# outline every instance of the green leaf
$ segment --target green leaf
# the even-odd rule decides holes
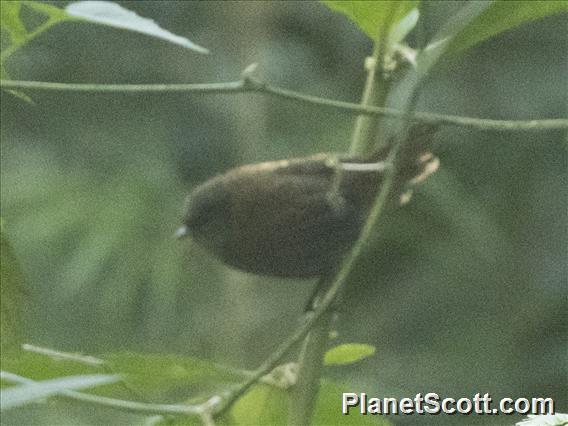
[[[100,366],[95,366],[55,357],[51,357],[26,350],[20,351],[18,357],[3,358],[2,369],[27,378],[31,380],[38,381],[53,379],[64,376],[94,374],[101,373]],[[2,380],[2,386],[5,386],[7,382]]]
[[[419,1],[340,1],[326,0],[322,2],[332,10],[343,14],[351,20],[366,34],[377,43],[380,34],[388,30],[402,19],[413,9],[418,5]]]
[[[68,20],[68,17],[64,10],[59,8],[43,2],[33,1],[28,1],[23,4],[30,8],[47,16],[49,20],[53,23],[58,23],[59,21],[63,21]]]
[[[266,385],[257,385],[244,395],[233,407],[230,412],[229,417],[231,425],[245,425],[256,424],[285,425],[287,416],[287,391]]]
[[[2,360],[11,353],[12,349],[17,349],[21,343],[22,325],[21,312],[25,294],[23,277],[16,260],[12,249],[5,236],[3,231],[0,231],[0,356],[2,356]]]
[[[275,426],[288,424],[287,419],[289,391],[261,384],[254,387],[235,403],[229,414],[215,422],[220,425],[240,425],[244,426],[255,425],[268,425]],[[324,426],[339,425],[361,425],[387,426],[391,423],[383,418],[353,414],[347,416],[341,415],[342,394],[345,390],[345,386],[324,379],[321,383],[313,419],[311,424]],[[174,419],[165,419],[155,425],[163,426],[181,426],[200,425],[196,420],[185,417],[178,417]]]
[[[389,93],[386,104],[389,107],[411,113],[414,107],[423,84],[429,76],[432,69],[447,51],[453,40],[478,17],[491,6],[491,2],[472,2],[467,4],[461,9],[437,32],[428,46],[418,54],[415,68],[409,70],[401,80]],[[402,120],[398,120],[387,128],[383,139],[388,141],[391,136],[403,141],[408,130],[408,123]]]
[[[210,361],[195,358],[172,355],[155,355],[124,352],[101,357],[106,361],[106,366],[113,372],[121,375],[130,386],[153,402],[166,403],[175,403],[188,398],[195,400],[203,400],[214,394],[243,381],[248,377],[248,373],[216,364]]]
[[[389,37],[389,41],[392,45],[396,44],[401,43],[417,24],[420,14],[418,8],[413,8],[397,23],[393,26],[390,32]]]
[[[99,328],[115,334],[115,324],[124,320],[136,307],[137,294],[147,281],[152,283],[148,303],[144,310],[145,317],[154,317],[144,327],[147,338],[152,340],[152,345],[158,345],[163,335],[179,324],[179,318],[171,307],[176,301],[178,290],[188,285],[188,257],[186,252],[172,240],[172,233],[179,220],[179,207],[181,198],[188,189],[171,177],[176,175],[165,166],[146,169],[139,164],[147,164],[147,160],[141,160],[146,153],[132,157],[130,151],[124,152],[130,156],[129,166],[110,170],[105,176],[77,169],[71,176],[57,165],[37,161],[41,156],[27,155],[24,162],[32,172],[16,171],[8,185],[3,181],[2,203],[13,207],[11,214],[17,219],[13,229],[22,240],[33,239],[37,244],[23,246],[20,256],[33,258],[39,255],[44,261],[53,262],[54,274],[50,276],[51,291],[67,303],[89,288],[100,295],[98,303],[105,307],[105,315],[98,317]],[[43,254],[40,249],[45,243],[62,249]],[[71,229],[76,246],[70,252],[67,243]],[[31,277],[43,274],[33,263],[29,268]],[[145,230],[149,222],[157,224],[150,233]],[[38,181],[46,182],[42,191],[37,185]],[[157,188],[171,188],[166,194]],[[90,214],[95,209],[98,215]],[[18,165],[18,159],[11,162]]]
[[[366,344],[357,344],[353,343],[351,344],[345,344],[339,345],[326,352],[324,359],[324,365],[342,365],[351,364],[373,355],[376,350],[374,346]]]
[[[119,374],[122,379],[118,382],[106,385],[91,392],[98,395],[128,400],[161,403],[198,403],[234,387],[250,377],[250,372],[239,370],[216,364],[211,361],[173,355],[152,355],[136,353],[117,353],[102,357],[104,365],[82,361],[85,357],[79,357],[73,354],[62,354],[58,356],[56,351],[43,349],[43,353],[23,351],[20,358],[10,359],[7,369],[19,375],[42,381],[54,379],[60,380],[62,375],[92,375],[102,370],[114,374]],[[289,391],[282,388],[265,384],[258,384],[238,400],[230,412],[218,424],[244,425],[257,424],[269,424],[273,425],[286,424]],[[323,379],[316,405],[313,424],[318,425],[388,425],[387,420],[355,415],[341,416],[342,393],[346,391],[346,386]],[[200,424],[194,419],[181,416],[158,423],[165,425],[187,425]],[[4,385],[9,381],[5,378],[1,381]],[[4,387],[2,393],[11,388]],[[48,406],[39,408],[47,410]]]
[[[485,11],[472,21],[453,39],[448,48],[448,53],[456,53],[461,52],[485,40],[522,24],[554,14],[568,11],[568,1],[494,1]]]
[[[246,380],[250,373],[233,369],[205,360],[174,355],[160,355],[125,352],[111,354],[96,358],[97,362],[83,355],[59,353],[51,349],[36,347],[34,351],[26,350],[22,351],[19,357],[11,357],[4,363],[3,368],[16,374],[38,381],[54,379],[64,376],[96,374],[102,372],[120,375],[121,381],[96,390],[96,395],[128,400],[158,403],[181,403],[181,401],[203,402],[212,395],[220,393]],[[1,385],[6,386],[7,381],[3,380]]]
[[[119,376],[113,375],[82,375],[80,376],[72,376],[43,381],[13,386],[2,389],[0,396],[0,409],[5,410],[30,403],[41,399],[61,393],[62,391],[71,390],[85,389],[104,384],[116,382],[119,380]],[[10,380],[11,373],[1,372],[0,377],[4,380]]]
[[[28,33],[20,18],[21,3],[18,1],[8,2],[3,0],[0,10],[0,27],[2,31],[6,31],[10,38],[11,43],[18,45],[22,43]]]
[[[163,29],[151,19],[141,17],[117,4],[109,1],[79,1],[67,5],[65,9],[68,15],[79,18],[94,23],[137,32],[165,40],[203,54],[209,53],[208,49],[200,46],[183,37],[174,34],[168,31]]]
[[[235,404],[228,417],[228,424],[244,426],[254,424],[277,425],[286,425],[289,393],[285,390],[263,385],[256,385]],[[324,379],[321,383],[318,395],[312,424],[329,426],[338,424],[345,425],[381,425],[386,426],[390,424],[386,419],[374,418],[370,416],[356,415],[343,416],[341,413],[342,393],[346,391],[346,386]]]
[[[17,1],[11,2],[3,1],[1,9],[1,18],[2,30],[8,34],[11,42],[8,47],[2,46],[2,50],[0,60],[0,68],[4,70],[4,62],[8,58],[16,51],[29,42],[54,25],[64,21],[70,19],[62,9],[47,4],[32,1],[22,2]],[[20,18],[21,6],[24,6],[48,17],[46,21],[44,18],[43,23],[28,30]],[[11,93],[27,102],[32,100],[21,92],[11,91]]]

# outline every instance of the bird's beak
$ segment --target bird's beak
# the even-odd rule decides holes
[[[177,239],[181,239],[188,236],[189,234],[189,230],[187,226],[185,225],[183,225],[177,229],[174,235],[175,238]]]

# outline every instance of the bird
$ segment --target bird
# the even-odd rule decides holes
[[[317,277],[328,272],[349,249],[356,240],[380,188],[387,169],[392,166],[387,159],[392,144],[388,144],[369,158],[325,153],[315,154],[307,157],[257,163],[241,166],[209,179],[195,188],[186,199],[183,223],[176,233],[177,238],[190,236],[198,245],[230,267],[258,275],[303,279]],[[435,128],[421,126],[411,128],[409,142],[401,152],[402,164],[394,178],[393,199],[397,205],[407,202],[412,187],[423,180],[438,168],[439,161],[429,150]]]

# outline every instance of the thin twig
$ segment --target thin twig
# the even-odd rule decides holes
[[[249,77],[247,80],[219,83],[189,84],[95,84],[61,83],[32,81],[0,80],[0,87],[7,89],[16,89],[61,91],[112,93],[175,92],[190,92],[208,94],[259,93],[306,104],[310,104],[354,115],[360,114],[400,118],[404,115],[402,111],[390,108],[366,106],[353,103],[314,96],[263,83]],[[441,124],[472,128],[480,130],[514,131],[568,129],[568,118],[559,118],[535,120],[498,120],[420,112],[416,112],[411,117],[412,121],[434,124]]]
[[[310,424],[313,417],[320,385],[324,357],[328,346],[329,336],[335,320],[334,310],[332,305],[306,337],[298,361],[299,366],[297,383],[290,394],[290,399],[288,413],[288,425],[295,425],[303,423]],[[360,105],[366,107],[384,107],[388,86],[383,70],[387,25],[378,30],[378,38],[375,43],[372,55],[366,61],[367,77]],[[379,119],[375,116],[361,114],[356,119],[350,146],[349,153],[356,156],[368,157],[374,149],[376,133],[379,126]],[[321,276],[316,297],[321,297],[333,282],[335,271],[330,271]],[[339,193],[347,172],[339,168],[333,183],[333,193]],[[395,6],[386,18],[386,23],[391,21]],[[340,297],[339,292],[334,301],[335,307]]]
[[[157,414],[180,414],[204,416],[208,417],[208,413],[213,413],[217,417],[223,414],[243,395],[265,375],[275,368],[283,358],[299,343],[330,308],[348,276],[355,261],[359,256],[378,218],[384,209],[393,184],[393,171],[387,170],[384,183],[357,242],[342,264],[340,271],[312,315],[306,318],[305,322],[274,351],[257,370],[252,373],[249,379],[236,389],[229,391],[222,396],[215,396],[206,403],[197,405],[151,404],[109,398],[72,391],[62,391],[61,395],[80,400],[137,412]],[[51,83],[41,82],[4,80],[0,82],[1,87],[8,89],[26,89],[93,92],[162,92],[166,91],[208,93],[215,94],[256,92],[354,114],[362,114],[379,116],[404,117],[404,112],[388,108],[373,107],[312,96],[261,83],[249,77],[241,81],[207,84],[112,85]],[[426,113],[415,113],[410,119],[427,123],[455,125],[487,130],[527,130],[568,129],[568,119],[555,119],[520,121],[482,119]],[[22,383],[33,383],[30,379],[20,378]]]
[[[218,410],[214,407],[221,404],[222,396],[215,396],[211,398],[203,404],[195,404],[191,406],[186,405],[168,404],[153,404],[135,401],[129,401],[103,397],[74,391],[70,391],[60,394],[67,397],[96,404],[100,404],[143,414],[150,413],[158,415],[177,414],[182,414],[197,415],[201,417],[209,418],[211,414]],[[35,353],[56,359],[62,359],[92,366],[103,366],[107,365],[105,360],[91,356],[87,356],[74,353],[64,352],[52,349],[29,344],[23,344],[22,349],[26,351]],[[258,382],[277,387],[286,387],[269,375],[262,375]],[[8,372],[10,380],[16,383],[33,383],[33,379],[25,378]],[[230,371],[250,379],[254,378],[256,372],[245,370],[230,369]],[[225,395],[230,395],[230,392]]]
[[[324,355],[327,350],[330,331],[336,318],[335,310],[331,306],[317,324],[313,327],[305,338],[298,359],[297,366],[296,382],[289,393],[288,416],[287,425],[310,424],[313,417],[320,386]],[[333,280],[333,276],[331,272],[322,275],[316,289],[315,297],[312,303],[317,303],[317,299],[323,295]],[[338,305],[335,302],[334,307]]]
[[[46,82],[32,81],[0,80],[0,87],[8,89],[27,89],[53,91],[87,92],[108,93],[132,93],[155,92],[187,92],[210,93],[219,93],[244,92],[251,91],[250,87],[244,90],[243,81],[239,81],[219,83],[189,84],[104,84],[70,83]]]
[[[340,270],[317,306],[312,315],[306,317],[305,322],[300,325],[293,334],[286,339],[265,361],[253,374],[249,379],[238,388],[227,393],[216,408],[216,416],[222,415],[263,376],[276,367],[283,357],[303,339],[327,312],[334,303],[336,298],[346,281],[356,260],[361,254],[373,230],[378,219],[385,207],[393,186],[394,171],[389,168],[386,173],[384,183],[365,223],[358,239],[349,253],[343,261]],[[394,154],[396,159],[396,151]]]
[[[167,415],[178,414],[182,414],[194,416],[201,416],[209,410],[211,406],[217,404],[219,397],[215,396],[206,402],[198,405],[172,404],[157,404],[136,402],[111,398],[69,390],[61,390],[58,395],[77,400],[133,412],[144,414],[162,414]],[[32,384],[37,383],[36,381],[11,373],[4,372],[3,380],[21,384]]]
[[[236,389],[227,393],[216,409],[216,416],[223,414],[263,376],[272,370],[289,351],[304,338],[334,303],[336,297],[347,279],[356,260],[362,252],[374,228],[376,222],[384,209],[393,185],[393,171],[388,169],[378,197],[362,230],[359,238],[348,255],[343,261],[340,269],[333,282],[314,311],[312,315],[306,317],[305,322],[300,325],[293,334],[286,339],[265,361],[246,382]]]
[[[30,344],[23,344],[21,348],[25,351],[31,352],[47,356],[54,359],[62,359],[70,361],[74,361],[83,364],[91,366],[101,366],[105,364],[104,360],[91,356],[87,356],[75,353],[63,352],[51,349]]]

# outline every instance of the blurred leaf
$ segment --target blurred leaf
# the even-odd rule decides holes
[[[450,19],[445,24],[435,35],[429,45],[419,53],[416,59],[416,67],[409,70],[401,80],[389,93],[386,105],[406,112],[412,112],[423,83],[429,76],[432,69],[444,54],[455,37],[490,6],[491,2],[473,2],[467,4]],[[395,134],[399,140],[405,139],[408,123],[403,120],[398,120],[386,130],[388,131],[383,137],[386,141]]]
[[[153,20],[140,17],[135,13],[123,8],[117,4],[105,1],[82,1],[69,4],[64,10],[43,2],[29,1],[25,2],[13,1],[2,1],[1,16],[1,25],[2,31],[7,33],[11,43],[7,49],[2,46],[0,69],[4,69],[4,61],[20,48],[56,24],[73,19],[129,30],[159,38],[184,47],[200,53],[210,53],[207,49],[193,43],[188,39],[174,34],[159,27]],[[20,18],[21,5],[32,9],[48,18],[40,25],[28,31]],[[18,91],[9,92],[27,102],[32,102],[28,96]]]
[[[99,385],[112,383],[119,380],[119,376],[113,375],[83,375],[81,376],[71,376],[54,379],[4,388],[0,394],[0,408],[4,410],[23,405],[54,395],[66,390],[75,390],[91,388]],[[9,379],[9,373],[1,372],[2,379]]]
[[[219,425],[240,425],[244,426],[255,425],[269,425],[274,426],[287,425],[288,401],[289,394],[286,390],[262,384],[254,387],[238,400],[227,415],[215,422]],[[324,379],[321,384],[313,420],[311,424],[316,425],[328,426],[340,424],[345,425],[363,425],[387,426],[391,423],[383,418],[359,415],[353,415],[345,416],[341,415],[342,392],[345,392],[345,387]],[[157,424],[163,426],[192,426],[198,424],[194,419],[183,417],[177,417],[173,419],[165,419]]]
[[[473,20],[457,35],[453,39],[448,48],[448,52],[453,54],[461,52],[487,39],[513,28],[528,22],[554,14],[568,11],[568,1],[494,1],[487,9]]]
[[[228,417],[230,419],[229,424],[234,425],[267,424],[274,425],[287,424],[286,420],[287,416],[287,391],[266,385],[257,385],[244,395],[232,408]]]
[[[420,14],[418,8],[413,8],[399,21],[392,28],[389,35],[389,41],[391,45],[401,43],[417,24]]]
[[[49,18],[49,20],[55,23],[58,21],[63,21],[68,19],[68,17],[64,11],[64,10],[46,3],[38,1],[25,1],[24,5],[29,7],[36,11],[41,13]]]
[[[228,417],[228,424],[235,425],[267,424],[274,425],[287,425],[288,395],[286,390],[276,388],[265,385],[257,385],[236,403]],[[346,387],[328,380],[322,380],[319,391],[312,425],[319,425],[390,425],[388,421],[382,418],[374,418],[370,416],[356,415],[344,416],[340,415],[342,394]]]
[[[345,425],[364,425],[387,426],[392,423],[383,417],[377,416],[370,416],[354,414],[346,415],[341,415],[342,394],[347,390],[346,384],[341,384],[333,381],[324,379],[321,383],[313,423],[315,425],[334,425],[338,424]]]
[[[10,43],[9,47],[2,46],[2,50],[0,60],[0,67],[2,70],[3,78],[5,78],[4,63],[7,58],[20,48],[54,25],[68,19],[63,10],[48,4],[31,1],[24,2],[16,1],[3,1],[1,9],[1,23],[2,30],[6,32],[10,39]],[[47,17],[48,19],[34,28],[28,30],[21,19],[21,5],[32,9]],[[9,91],[9,92],[26,101],[31,101],[30,98],[18,91]]]
[[[10,42],[17,45],[21,44],[27,35],[27,31],[20,18],[20,13],[21,5],[20,1],[13,1],[11,2],[3,1],[0,10],[0,27],[2,31],[6,31],[10,38]]]
[[[190,397],[193,401],[206,399],[211,395],[243,381],[248,377],[247,373],[207,361],[194,358],[171,355],[155,355],[126,352],[102,356],[111,372],[122,375],[129,386],[153,402],[166,403],[177,403]]]
[[[442,27],[434,36],[431,43],[420,53],[417,59],[417,68],[416,73],[421,78],[425,78],[431,69],[446,52],[453,41],[466,28],[490,7],[491,2],[475,2],[467,4],[445,23]]]
[[[21,240],[34,242],[22,245],[31,259],[40,259],[39,263],[30,266],[30,277],[49,282],[49,291],[41,292],[47,286],[39,286],[38,291],[45,300],[72,307],[88,293],[94,297],[90,305],[80,309],[81,320],[92,321],[95,317],[98,327],[77,345],[84,347],[98,338],[105,340],[112,338],[129,327],[143,329],[146,342],[158,348],[164,345],[164,335],[181,327],[175,306],[180,303],[178,290],[192,284],[187,274],[187,253],[172,237],[179,220],[181,200],[187,189],[177,180],[173,179],[174,173],[168,162],[156,167],[143,153],[124,151],[124,157],[113,157],[123,165],[112,164],[103,174],[83,168],[65,170],[51,161],[38,161],[39,157],[27,151],[24,156],[10,164],[26,164],[25,168],[14,168],[8,185],[3,185],[2,200],[5,206],[12,205],[10,221]],[[37,184],[38,180],[45,183],[40,189]],[[146,302],[140,303],[141,298],[147,296]]]
[[[77,375],[96,374],[102,371],[100,368],[95,366],[55,357],[50,357],[45,355],[27,351],[20,352],[18,357],[11,357],[3,360],[3,364],[2,368],[15,374],[26,377],[32,380],[40,381],[52,379],[64,376]],[[6,382],[2,381],[2,387],[6,386]]]
[[[130,400],[141,400],[158,403],[178,403],[189,400],[202,402],[216,392],[217,393],[244,381],[248,376],[247,372],[239,371],[204,360],[173,355],[156,355],[126,352],[112,354],[102,357],[104,363],[96,366],[91,362],[84,362],[67,357],[49,356],[42,353],[23,351],[20,357],[8,359],[4,368],[16,374],[35,380],[48,380],[71,375],[88,375],[102,372],[120,375],[121,381],[96,389],[97,395]],[[5,387],[6,381],[1,382]]]
[[[115,3],[108,1],[78,1],[70,4],[66,6],[65,11],[71,16],[80,18],[93,23],[105,25],[113,27],[137,32],[165,40],[203,54],[210,53],[207,49],[200,46],[183,37],[174,34],[168,31],[163,29],[151,19],[140,17],[134,12],[130,11]]]
[[[413,9],[418,5],[419,1],[381,1],[377,2],[365,1],[343,1],[325,0],[322,2],[332,10],[344,14],[351,20],[366,34],[377,43],[379,34],[383,31],[385,26],[393,27],[398,23]],[[406,28],[409,32],[412,28],[408,29],[413,19],[406,20]],[[390,18],[390,22],[385,21]]]
[[[21,332],[22,324],[21,313],[25,293],[22,273],[19,268],[11,247],[8,242],[4,234],[3,230],[0,230],[0,355],[2,359],[9,354],[12,349],[18,348],[21,342]]]
[[[350,344],[345,344],[339,345],[327,351],[324,358],[324,365],[342,365],[351,364],[373,355],[376,350],[374,346],[366,344],[358,344],[352,343]]]
[[[58,381],[62,375],[92,374],[102,370],[121,376],[121,381],[96,390],[96,394],[118,398],[160,403],[201,402],[216,394],[241,383],[250,376],[248,372],[237,370],[204,360],[173,355],[153,355],[134,353],[117,353],[103,357],[106,363],[102,366],[95,366],[70,359],[53,357],[33,352],[24,351],[21,358],[10,360],[9,367],[12,372],[37,380]],[[243,425],[256,424],[285,424],[288,405],[288,390],[262,384],[254,387],[237,402],[226,418],[218,423]],[[338,417],[338,410],[341,406],[341,396],[346,387],[323,379],[314,417],[315,425],[328,425],[337,424],[339,418],[341,424],[356,425],[360,424],[389,425],[387,421],[366,416],[354,416]],[[160,424],[177,425],[186,425],[195,424],[195,420],[181,417],[165,421]]]

